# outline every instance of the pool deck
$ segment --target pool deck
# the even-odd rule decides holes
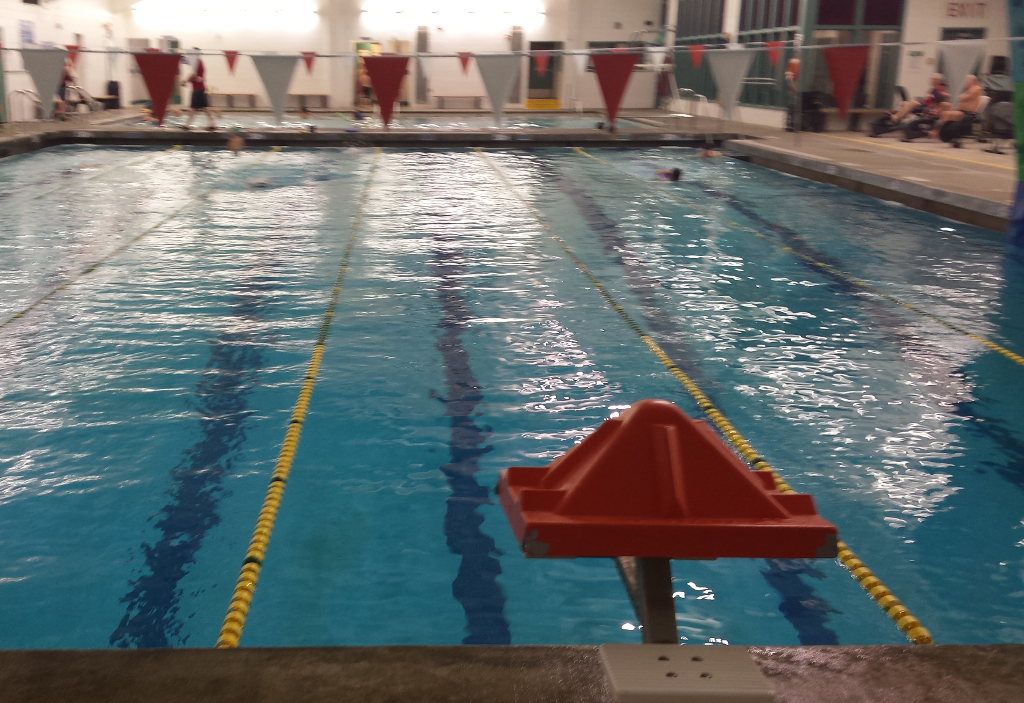
[[[249,146],[447,148],[463,147],[514,148],[577,146],[592,148],[629,148],[667,146],[696,146],[710,141],[723,146],[734,156],[765,167],[838,186],[995,231],[1006,231],[1017,173],[1014,144],[1005,144],[1001,155],[984,151],[991,145],[968,141],[961,150],[932,140],[901,143],[896,133],[873,139],[857,132],[795,133],[746,123],[711,119],[673,118],[658,110],[628,110],[621,115],[646,126],[638,129],[623,129],[615,133],[593,129],[479,130],[369,129],[363,130],[321,129],[317,131],[248,129],[243,132]],[[180,144],[208,147],[223,146],[226,131],[185,130],[123,124],[136,110],[123,110],[93,115],[75,115],[67,122],[7,124],[0,129],[0,158],[60,144],[136,145],[165,146]],[[576,116],[575,112],[512,111],[508,114]],[[445,114],[435,110],[409,110],[402,115]],[[483,111],[460,111],[456,114],[487,114]],[[600,113],[584,113],[598,122]]]
[[[0,700],[4,703],[36,703],[46,701],[85,703],[217,701],[231,703],[358,701],[362,703],[480,703],[610,703],[612,699],[595,647],[571,646],[412,646],[394,647],[248,648],[230,649],[0,651]],[[768,679],[777,703],[860,703],[889,701],[901,703],[1019,703],[1024,693],[1024,645],[991,646],[891,646],[753,647],[748,650]]]

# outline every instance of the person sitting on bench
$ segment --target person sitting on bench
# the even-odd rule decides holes
[[[959,121],[966,118],[972,122],[976,119],[983,91],[975,75],[968,75],[965,82],[964,91],[958,98],[957,109],[942,112],[929,135],[934,138],[938,138],[943,124],[952,121]]]
[[[893,112],[890,118],[894,124],[898,124],[910,113],[921,115],[923,113],[933,111],[939,112],[950,109],[949,97],[942,74],[935,73],[931,78],[931,87],[926,95],[916,100],[906,100],[897,112]]]

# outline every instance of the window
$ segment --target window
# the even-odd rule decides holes
[[[827,26],[842,26],[855,24],[855,18],[856,0],[820,0],[817,24]],[[881,0],[884,2],[891,2],[891,0]]]
[[[798,20],[800,0],[742,0],[740,11],[740,32],[744,32],[795,26]]]
[[[681,0],[679,4],[679,12],[677,22],[677,37],[683,37],[716,35],[722,32],[722,22],[725,0]]]

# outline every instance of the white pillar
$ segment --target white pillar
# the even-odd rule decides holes
[[[722,32],[728,36],[729,45],[734,45],[738,43],[738,34],[740,25],[741,7],[741,0],[726,0],[723,11],[723,23]]]
[[[678,16],[679,0],[668,0],[667,12],[665,28],[665,47],[668,49],[670,58],[674,50],[677,33],[677,22]]]

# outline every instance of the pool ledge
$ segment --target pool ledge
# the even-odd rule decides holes
[[[111,703],[144,700],[150,703],[216,700],[220,703],[354,701],[377,703],[397,701],[473,703],[610,703],[611,699],[601,668],[596,647],[568,646],[398,646],[364,647],[120,650],[16,650],[0,652],[0,701],[15,703],[54,701]],[[879,646],[753,647],[748,649],[770,681],[777,703],[847,703],[888,700],[904,703],[1019,702],[1024,688],[1024,645],[983,645],[975,646]]]
[[[754,164],[793,175],[833,185],[969,224],[1004,233],[1008,227],[1009,206],[1004,203],[924,185],[902,178],[888,176],[836,163],[827,158],[774,146],[761,140],[747,139],[730,139],[723,144],[742,159]]]

